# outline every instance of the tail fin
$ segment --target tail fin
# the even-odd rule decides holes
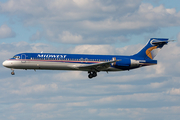
[[[169,42],[169,40],[165,38],[151,38],[143,49],[136,54],[132,56],[146,59],[154,59],[154,58],[157,54],[161,48]]]

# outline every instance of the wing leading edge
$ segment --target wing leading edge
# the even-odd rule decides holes
[[[119,61],[122,61],[120,60],[112,60],[112,61],[97,63],[89,65],[75,65],[71,66],[73,67],[80,70],[92,71],[99,72],[108,68],[111,66],[111,63],[115,63]]]

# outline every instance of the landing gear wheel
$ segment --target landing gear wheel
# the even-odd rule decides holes
[[[11,72],[11,75],[15,75],[15,73],[13,72]]]
[[[90,79],[94,77],[92,76],[94,75],[90,74],[88,76]]]
[[[88,74],[88,76],[90,79],[97,76],[97,72],[94,72],[88,71],[89,76]]]
[[[94,72],[92,73],[93,77],[96,77],[98,75],[96,74],[98,73]]]

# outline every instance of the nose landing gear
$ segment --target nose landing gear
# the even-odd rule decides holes
[[[88,73],[90,74],[88,76],[90,79],[97,76],[97,72],[93,71],[89,71]]]
[[[12,70],[11,75],[15,75],[14,69],[10,69]]]

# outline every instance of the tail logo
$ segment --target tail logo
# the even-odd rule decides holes
[[[156,47],[158,46],[155,46],[151,47],[146,50],[146,54],[149,58],[153,59],[154,57],[153,52],[152,51],[158,48]]]

